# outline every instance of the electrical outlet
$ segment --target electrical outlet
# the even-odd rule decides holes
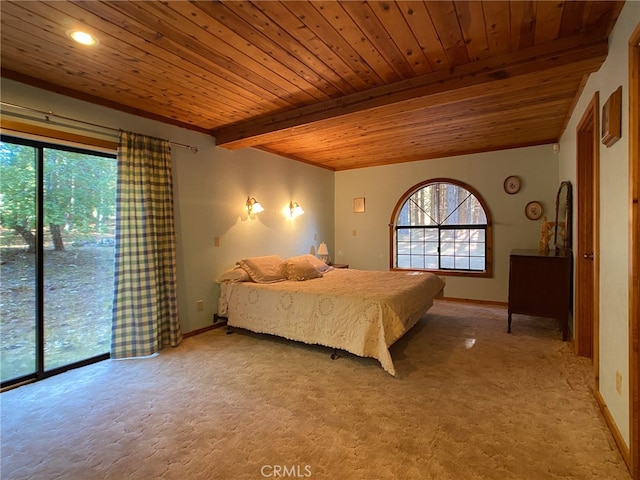
[[[204,307],[203,300],[198,300],[197,303],[197,311],[203,311],[204,309]]]
[[[622,393],[622,375],[620,371],[616,371],[616,389],[617,393],[621,395]]]

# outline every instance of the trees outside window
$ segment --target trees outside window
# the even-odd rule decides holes
[[[435,179],[418,184],[406,192],[397,203],[392,218],[392,229],[393,269],[432,270],[453,274],[473,274],[483,276],[491,276],[491,220],[486,205],[478,193],[472,187],[452,179]]]

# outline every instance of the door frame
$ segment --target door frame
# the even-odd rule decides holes
[[[577,182],[576,195],[578,199],[576,211],[577,219],[576,237],[577,241],[575,264],[576,272],[574,330],[574,350],[576,354],[591,357],[593,362],[596,392],[599,386],[599,233],[599,91],[595,93],[576,128],[576,170]],[[585,162],[590,162],[591,190],[588,194],[592,202],[590,206],[592,218],[584,219],[584,206],[580,203],[581,195],[585,194],[584,187],[581,183],[581,170]],[[585,284],[581,274],[586,253],[593,253],[593,284]],[[593,228],[591,242],[594,252],[585,252],[585,228],[590,224]],[[582,313],[587,309],[592,310],[592,314],[586,317]]]
[[[629,182],[629,314],[629,366],[630,450],[630,468],[633,478],[640,479],[640,354],[640,283],[639,279],[640,273],[640,220],[638,203],[640,192],[640,106],[640,22],[634,30],[629,40]]]
[[[23,375],[0,382],[0,392],[26,384],[48,378],[75,368],[86,366],[110,358],[110,351],[67,363],[61,366],[46,368],[45,353],[46,334],[45,329],[45,302],[44,233],[45,229],[44,220],[44,198],[43,194],[45,186],[44,172],[45,168],[44,155],[44,150],[51,149],[69,152],[82,153],[87,155],[109,157],[116,161],[115,153],[101,152],[87,148],[62,144],[40,136],[26,137],[18,132],[10,131],[5,134],[4,130],[0,136],[0,140],[33,148],[34,152],[35,202],[36,221],[35,230],[36,243],[34,279],[35,288],[34,309],[34,328],[35,332],[34,345],[34,370]]]

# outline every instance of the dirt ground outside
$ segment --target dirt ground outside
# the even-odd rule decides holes
[[[45,370],[49,370],[110,351],[111,315],[114,275],[114,248],[112,240],[91,238],[82,240],[67,239],[64,252],[45,247],[44,267]],[[36,256],[26,252],[24,245],[9,245],[4,240],[0,249],[0,375],[3,382],[35,371],[36,285]]]

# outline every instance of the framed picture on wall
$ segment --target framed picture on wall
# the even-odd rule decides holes
[[[603,107],[601,125],[601,140],[604,145],[608,147],[612,146],[615,142],[621,138],[621,111],[622,85],[617,90],[612,93]]]
[[[354,213],[364,213],[365,211],[365,199],[364,197],[360,197],[358,198],[354,198],[353,201],[353,205]]]

